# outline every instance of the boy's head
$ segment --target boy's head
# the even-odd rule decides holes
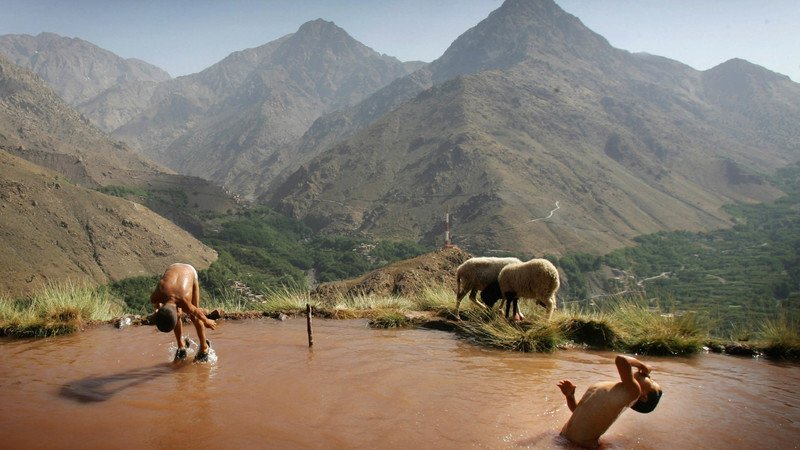
[[[647,395],[646,400],[639,399],[636,403],[631,406],[631,409],[640,413],[649,413],[653,411],[656,407],[659,401],[663,391],[658,391],[652,391]]]
[[[663,393],[659,385],[648,376],[643,374],[642,372],[639,372],[634,375],[642,390],[642,395],[637,402],[630,407],[632,410],[642,413],[650,413],[655,409],[659,402],[660,398]]]
[[[156,313],[155,319],[157,328],[162,332],[170,332],[174,329],[178,319],[176,305],[168,303],[161,306]]]

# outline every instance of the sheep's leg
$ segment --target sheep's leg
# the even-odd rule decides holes
[[[518,298],[516,294],[512,292],[503,292],[503,298],[505,302],[505,316],[507,319],[510,318],[511,309],[513,308],[515,314],[518,308]]]
[[[519,306],[518,298],[515,298],[514,303],[514,320],[517,321],[521,321],[524,319],[524,315],[521,312]]]
[[[470,298],[473,302],[481,307],[486,310],[488,310],[489,309],[487,305],[482,302],[478,297],[477,299],[477,291],[478,290],[474,289],[470,292]]]
[[[551,297],[547,305],[548,311],[548,320],[549,322],[552,318],[553,313],[556,308],[556,299],[553,297]]]
[[[456,305],[456,309],[455,314],[456,318],[460,320],[460,316],[459,312],[460,304],[462,300],[467,293],[467,291],[459,291],[457,294]]]

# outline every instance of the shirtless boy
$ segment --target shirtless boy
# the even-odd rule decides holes
[[[620,355],[616,357],[615,362],[621,382],[601,382],[590,386],[577,404],[574,395],[576,386],[569,380],[562,380],[557,384],[565,396],[572,415],[561,431],[561,435],[577,445],[588,448],[597,448],[599,438],[614,422],[628,406],[641,413],[648,413],[655,409],[662,394],[660,386],[649,377],[651,368],[632,357]],[[634,367],[639,370],[635,373],[631,373]]]
[[[157,308],[154,317],[158,329],[163,332],[174,331],[178,346],[175,358],[177,360],[186,358],[186,348],[182,336],[182,322],[180,318],[185,311],[194,324],[200,343],[200,349],[195,357],[195,361],[207,361],[208,355],[209,343],[206,338],[205,328],[216,329],[216,322],[210,319],[206,314],[219,316],[220,312],[216,310],[209,314],[206,310],[199,307],[199,285],[197,272],[193,266],[187,264],[177,263],[168,267],[151,295],[150,301]]]

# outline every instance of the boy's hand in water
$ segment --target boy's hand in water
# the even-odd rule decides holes
[[[205,323],[206,328],[209,328],[213,330],[216,329],[216,322],[213,320],[209,319],[205,319],[204,325]]]
[[[560,389],[563,395],[570,397],[574,396],[575,391],[576,387],[570,380],[565,379],[559,381],[557,385]]]

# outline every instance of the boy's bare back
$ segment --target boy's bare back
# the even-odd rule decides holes
[[[190,305],[197,307],[199,306],[199,294],[197,273],[193,266],[186,264],[176,263],[169,266],[160,280],[157,285],[151,296],[151,303],[157,306],[171,300],[175,302],[177,307],[187,310],[191,309]]]

